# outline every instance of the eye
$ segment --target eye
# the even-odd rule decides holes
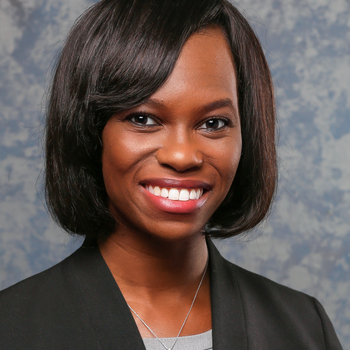
[[[199,129],[214,130],[218,130],[223,128],[227,126],[228,125],[228,121],[224,119],[218,118],[212,118],[208,120],[207,120],[202,124],[199,127]]]
[[[151,126],[158,125],[158,123],[151,117],[145,114],[132,114],[134,115],[130,115],[128,118],[131,122],[137,125],[144,126]]]

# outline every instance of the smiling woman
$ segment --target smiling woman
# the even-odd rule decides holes
[[[190,37],[185,44],[172,72],[164,84],[148,99],[137,107],[113,115],[108,121],[102,132],[102,172],[111,212],[118,225],[117,232],[123,230],[121,226],[138,228],[136,233],[145,232],[149,235],[165,239],[198,235],[215,211],[227,196],[237,170],[241,154],[242,145],[235,68],[227,41],[221,29],[217,28],[208,28]],[[190,200],[190,191],[195,198]]]
[[[70,33],[57,64],[49,101],[46,129],[46,192],[48,206],[57,222],[69,232],[87,237],[84,244],[77,252],[55,267],[3,291],[0,296],[0,344],[4,349],[97,349],[216,349],[341,349],[333,328],[321,305],[314,299],[244,270],[223,260],[209,237],[229,237],[251,229],[262,221],[268,212],[275,191],[276,173],[274,102],[270,73],[260,45],[249,25],[239,12],[226,0],[176,1],[150,0],[102,0],[81,16]]]

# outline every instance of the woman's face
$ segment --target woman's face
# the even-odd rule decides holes
[[[163,86],[141,105],[113,116],[105,126],[102,136],[103,145],[102,162],[103,174],[111,212],[118,222],[118,230],[131,230],[138,234],[146,234],[165,239],[177,239],[197,235],[224,199],[233,181],[240,159],[242,143],[237,94],[237,85],[233,59],[226,40],[220,29],[210,29],[191,36],[184,46],[173,71]]]

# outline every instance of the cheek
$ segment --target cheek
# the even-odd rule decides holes
[[[105,186],[109,197],[122,196],[128,191],[130,192],[132,187],[137,181],[137,176],[140,170],[151,157],[150,156],[154,151],[154,140],[147,138],[145,134],[136,134],[125,130],[116,123],[106,126],[102,134],[103,149],[102,152],[102,169]]]
[[[113,132],[110,130],[106,130],[103,134],[102,169],[104,173],[114,172],[115,173],[125,174],[129,170],[131,169],[133,165],[140,161],[143,157],[144,152],[142,143],[138,141],[136,137],[129,137],[122,132]]]
[[[110,143],[106,141],[103,145],[102,158],[102,167],[103,175],[105,182],[109,179],[115,178],[118,173],[122,174],[126,172],[128,167],[128,158],[126,152],[124,152],[116,142]]]
[[[241,138],[240,133],[234,137],[228,137],[223,140],[219,143],[215,143],[215,147],[210,147],[210,156],[212,165],[215,167],[220,177],[221,181],[222,190],[226,191],[230,188],[239,164],[241,156],[242,146]]]

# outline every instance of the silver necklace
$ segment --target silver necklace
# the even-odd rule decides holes
[[[174,347],[182,331],[191,311],[196,299],[206,273],[208,265],[208,259],[202,276],[199,284],[192,302],[189,310],[181,327],[171,347],[168,348],[164,343],[153,331],[145,322],[136,312],[128,303],[129,308],[135,315],[143,324],[161,344],[166,350],[172,350]]]

